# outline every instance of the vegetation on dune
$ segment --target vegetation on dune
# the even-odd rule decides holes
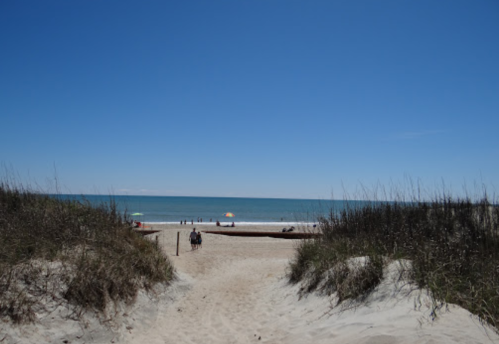
[[[474,201],[443,196],[427,202],[417,200],[409,202],[370,202],[361,207],[351,206],[348,202],[345,208],[337,211],[332,209],[327,217],[320,218],[319,228],[322,234],[318,239],[302,241],[290,266],[289,279],[292,283],[301,283],[303,293],[318,290],[329,293],[336,292],[339,300],[364,298],[382,281],[384,262],[402,258],[411,260],[410,277],[418,286],[429,290],[435,301],[435,309],[443,303],[453,303],[461,306],[495,327],[499,328],[499,226],[499,207],[486,194],[480,200]],[[352,265],[351,260],[356,257],[366,257],[363,264]]]
[[[174,270],[168,259],[155,244],[132,231],[125,218],[118,212],[112,198],[109,203],[94,207],[87,201],[64,200],[37,193],[4,183],[0,183],[0,278],[0,317],[9,318],[18,323],[34,321],[36,311],[44,307],[42,301],[47,302],[47,297],[54,301],[67,301],[75,306],[76,314],[85,309],[92,309],[103,312],[110,302],[132,302],[140,288],[148,290],[158,283],[167,283],[174,278]]]

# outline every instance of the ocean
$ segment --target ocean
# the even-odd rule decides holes
[[[336,211],[344,207],[344,201],[328,200],[284,199],[254,198],[199,197],[147,196],[117,196],[85,195],[81,196],[73,195],[57,195],[57,197],[81,200],[83,198],[96,205],[110,202],[111,197],[116,203],[118,210],[129,215],[135,213],[144,214],[139,216],[132,216],[135,220],[148,223],[179,223],[184,220],[188,223],[195,222],[214,223],[218,220],[222,223],[258,224],[275,225],[306,224],[315,224],[320,216],[327,215],[333,207]],[[223,216],[229,212],[236,216],[229,218]]]

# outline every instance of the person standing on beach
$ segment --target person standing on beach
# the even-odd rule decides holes
[[[190,234],[190,239],[192,251],[193,250],[197,248],[197,237],[196,228],[193,228],[193,230]]]

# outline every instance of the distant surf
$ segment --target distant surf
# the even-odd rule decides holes
[[[150,196],[115,196],[93,195],[55,195],[55,197],[84,200],[96,205],[107,203],[112,199],[116,204],[117,209],[123,214],[140,213],[144,215],[132,216],[135,220],[148,223],[179,223],[185,221],[189,223],[215,224],[217,220],[223,223],[236,223],[252,225],[287,226],[302,224],[314,225],[320,216],[326,216],[332,208],[337,210],[343,208],[345,201],[327,200],[285,199],[253,198],[196,197]],[[234,213],[235,217],[227,218],[222,215],[228,212]]]

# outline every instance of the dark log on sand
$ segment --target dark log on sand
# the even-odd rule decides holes
[[[237,231],[202,231],[203,233],[212,234],[218,234],[231,236],[254,237],[267,237],[289,239],[307,239],[319,237],[320,233],[311,233],[289,232],[259,232]]]
[[[145,229],[145,230],[138,229],[134,229],[135,232],[144,236],[147,235],[159,232],[161,230],[149,230]]]

